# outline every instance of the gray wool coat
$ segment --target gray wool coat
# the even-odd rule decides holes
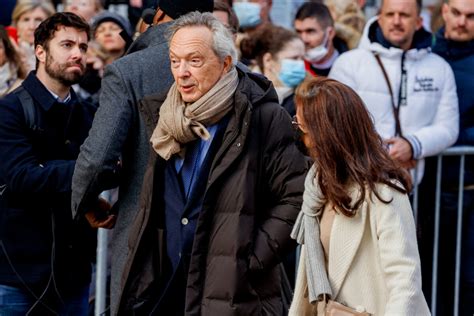
[[[82,147],[75,167],[72,186],[72,209],[74,217],[84,214],[103,190],[119,185],[119,197],[113,209],[119,214],[112,239],[112,250],[111,312],[114,316],[117,312],[120,298],[128,272],[125,264],[128,257],[134,253],[134,249],[127,247],[130,224],[138,211],[139,198],[148,156],[149,140],[145,132],[144,124],[138,112],[138,101],[147,95],[167,92],[174,81],[170,69],[168,44],[165,36],[172,22],[151,27],[136,40],[130,48],[128,54],[107,67],[102,83],[102,91],[100,97],[100,106],[95,116],[92,128]],[[123,162],[119,177],[115,176],[119,159]]]

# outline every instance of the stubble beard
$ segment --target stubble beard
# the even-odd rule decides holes
[[[67,68],[75,64],[77,63],[71,62],[62,64],[57,63],[49,53],[46,57],[45,71],[50,77],[58,81],[62,84],[66,86],[71,86],[75,84],[80,82],[83,77],[84,73],[84,67],[78,63],[81,67],[82,71],[80,73],[76,71],[72,72],[67,72]]]

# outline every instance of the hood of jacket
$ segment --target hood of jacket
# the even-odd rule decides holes
[[[434,39],[433,52],[439,55],[448,60],[456,60],[461,59],[474,54],[474,40],[467,42],[459,42],[447,39],[446,39],[444,35],[445,31],[445,27],[442,27],[436,34]]]
[[[384,36],[378,22],[378,16],[372,17],[374,18],[369,19],[364,29],[359,46],[359,48],[365,49],[390,57],[400,57],[404,52],[402,49],[391,44]],[[406,53],[407,57],[415,59],[419,59],[431,51],[432,39],[431,33],[422,28],[421,28],[415,32],[413,41],[410,49]]]
[[[246,66],[242,66],[239,64],[235,65],[239,75],[239,84],[237,88],[236,92],[240,93],[245,96],[250,102],[253,106],[258,106],[258,104],[269,102],[274,102],[278,103],[278,96],[275,90],[271,81],[261,74],[255,73],[250,71]]]

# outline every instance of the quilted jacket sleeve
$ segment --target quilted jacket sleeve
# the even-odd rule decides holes
[[[265,183],[261,184],[267,187],[270,198],[266,203],[270,205],[265,217],[258,228],[254,243],[253,255],[250,259],[250,269],[255,270],[269,268],[281,261],[282,257],[297,245],[290,237],[291,230],[301,207],[305,176],[309,166],[308,162],[295,146],[290,117],[283,108],[269,106],[264,109],[262,115],[265,119],[264,128],[266,128],[265,147],[263,151],[263,167]]]

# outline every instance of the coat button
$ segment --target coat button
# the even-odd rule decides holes
[[[187,218],[182,218],[181,222],[183,226],[184,225],[187,225],[189,222]]]
[[[239,143],[236,144],[237,147],[240,147],[241,145],[240,141]]]

